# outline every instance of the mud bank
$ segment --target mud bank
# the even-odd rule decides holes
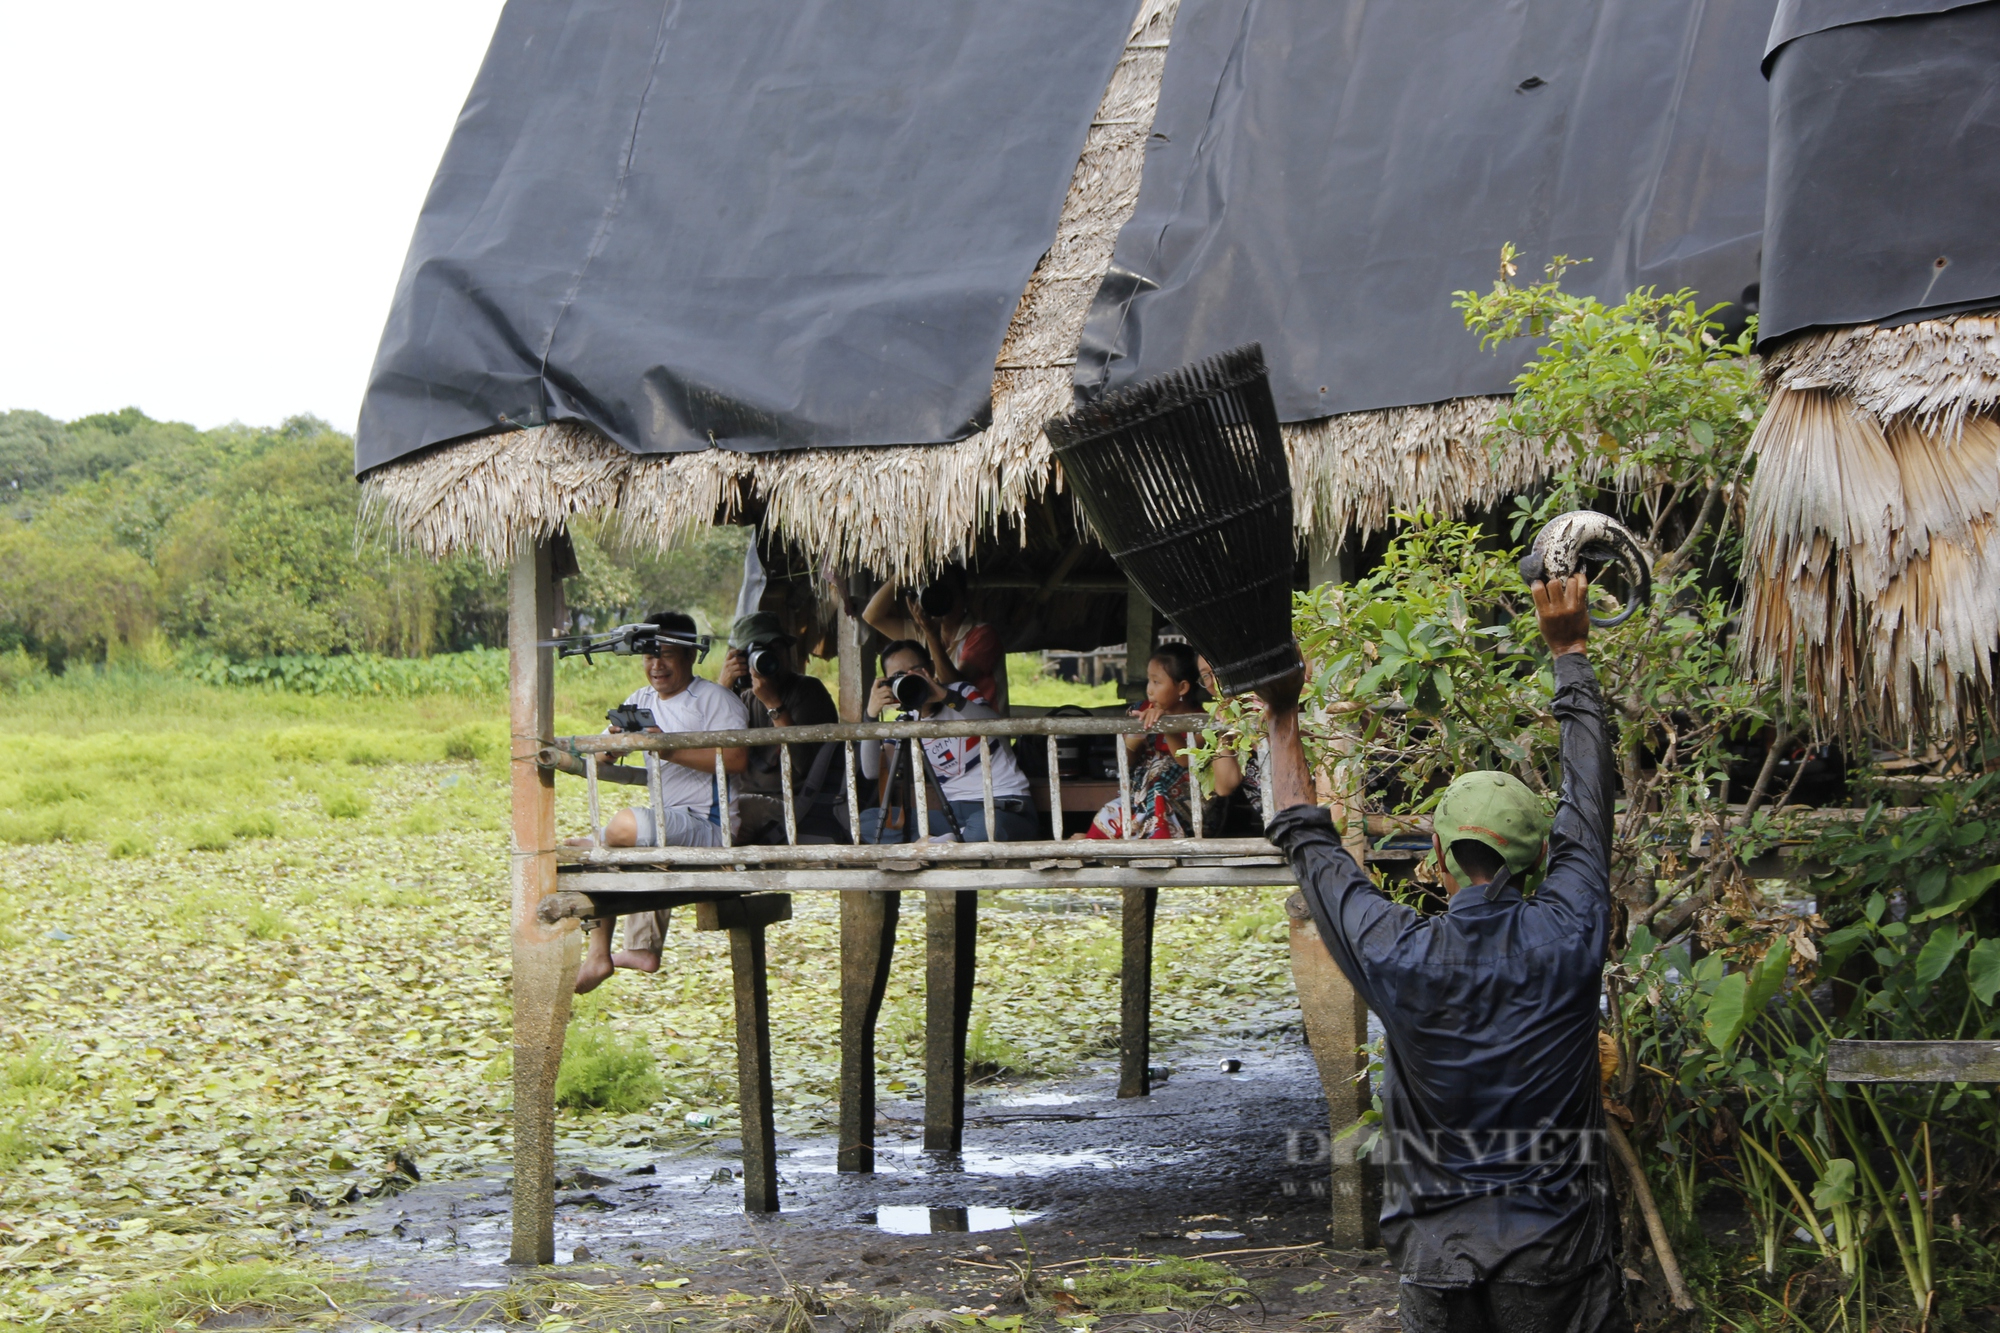
[[[1253,1044],[1188,1043],[1160,1054],[1172,1075],[1147,1098],[1115,1100],[1115,1072],[1106,1063],[1062,1081],[987,1085],[969,1094],[964,1152],[953,1157],[921,1150],[921,1103],[885,1099],[878,1125],[878,1170],[871,1176],[838,1174],[832,1136],[781,1136],[781,1213],[752,1218],[741,1212],[740,1147],[732,1137],[688,1136],[669,1147],[559,1148],[555,1267],[528,1271],[507,1266],[509,1181],[500,1177],[429,1181],[346,1218],[327,1218],[313,1251],[328,1260],[369,1262],[376,1281],[407,1294],[409,1306],[377,1316],[404,1325],[529,1278],[612,1285],[669,1282],[681,1297],[734,1293],[764,1296],[808,1287],[834,1303],[848,1297],[993,1315],[1024,1310],[1018,1265],[1045,1269],[1095,1257],[1146,1255],[1210,1256],[1251,1276],[1259,1313],[1279,1323],[1321,1311],[1363,1312],[1394,1303],[1394,1277],[1380,1253],[1329,1254],[1324,1102],[1310,1055],[1292,1033]]]

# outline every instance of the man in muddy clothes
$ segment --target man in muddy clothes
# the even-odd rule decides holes
[[[1400,1320],[1405,1333],[1628,1333],[1599,1087],[1598,1004],[1608,931],[1612,790],[1603,705],[1585,650],[1587,581],[1580,576],[1532,586],[1542,634],[1554,657],[1554,710],[1561,724],[1562,788],[1551,832],[1540,801],[1511,775],[1464,773],[1449,788],[1433,816],[1449,910],[1428,919],[1382,895],[1343,848],[1333,811],[1317,806],[1299,731],[1297,678],[1267,690],[1277,813],[1268,836],[1288,854],[1321,936],[1340,967],[1384,1025],[1382,1235],[1401,1276]],[[1531,900],[1518,884],[1546,855],[1547,875]]]

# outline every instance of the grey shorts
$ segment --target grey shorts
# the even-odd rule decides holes
[[[720,828],[692,810],[668,806],[657,823],[650,808],[633,806],[637,846],[722,846]],[[658,953],[662,951],[670,914],[667,909],[625,915],[622,947],[629,951]]]

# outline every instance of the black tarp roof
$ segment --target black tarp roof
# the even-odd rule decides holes
[[[1756,279],[1766,153],[1766,91],[1759,68],[1775,0],[1591,0],[1502,4],[1487,0],[1386,4],[1357,0],[1184,0],[1176,24],[1137,213],[1123,232],[1080,350],[1076,378],[1084,392],[1157,373],[1250,340],[1264,344],[1281,416],[1287,421],[1504,391],[1524,359],[1518,348],[1484,353],[1450,305],[1452,290],[1489,286],[1504,242],[1519,244],[1527,277],[1552,253],[1594,259],[1565,284],[1613,300],[1640,284],[1696,288],[1707,302],[1739,301]]]
[[[514,424],[581,419],[633,451],[930,443],[962,438],[984,424],[1000,340],[1038,258],[1048,246],[1092,117],[1125,41],[1136,0],[509,0],[419,220],[360,414],[357,473],[433,444]]]
[[[1785,0],[1769,41],[1771,142],[1760,339],[1768,341],[1820,326],[1902,321],[2000,304],[2000,3],[1953,4],[1938,0]]]

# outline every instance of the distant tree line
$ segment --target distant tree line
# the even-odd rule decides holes
[[[65,422],[25,409],[0,413],[0,654],[28,653],[54,670],[109,661],[161,661],[177,652],[245,661],[279,656],[366,653],[406,657],[498,645],[504,640],[505,576],[465,556],[439,562],[397,551],[382,535],[357,526],[358,489],[351,476],[352,440],[314,417],[294,417],[273,430],[234,425],[206,431],[127,410]],[[725,615],[736,593],[745,535],[723,528],[667,556],[609,551],[587,530],[576,534],[585,577],[569,584],[572,603],[601,622],[666,606]]]

